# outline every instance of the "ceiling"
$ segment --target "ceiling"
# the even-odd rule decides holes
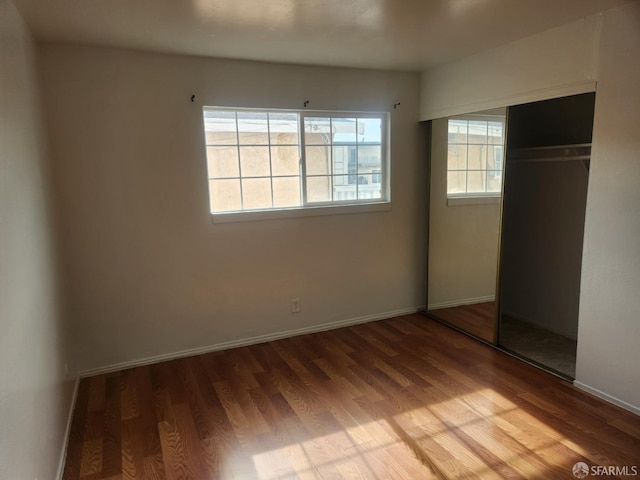
[[[37,39],[47,41],[138,49],[172,53],[290,63],[418,71],[480,52],[633,0],[13,0]]]

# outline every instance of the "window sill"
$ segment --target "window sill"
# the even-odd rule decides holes
[[[211,213],[213,223],[226,223],[250,221],[256,221],[291,218],[314,216],[327,215],[364,213],[386,211],[391,211],[391,201],[385,201],[381,202],[361,204],[323,206],[311,207],[300,207],[284,209],[237,212],[223,213]]]
[[[447,197],[447,206],[457,206],[480,205],[487,205],[500,204],[501,200],[501,196],[478,196],[456,197]]]

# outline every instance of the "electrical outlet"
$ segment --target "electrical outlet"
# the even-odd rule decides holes
[[[299,313],[300,311],[300,302],[299,298],[292,298],[291,301],[291,312],[294,313]]]

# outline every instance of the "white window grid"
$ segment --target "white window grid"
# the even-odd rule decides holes
[[[343,206],[381,202],[388,202],[390,182],[389,178],[388,113],[382,112],[350,112],[267,109],[216,107],[205,106],[202,112],[211,111],[233,113],[235,118],[236,143],[230,144],[217,143],[212,145],[205,142],[205,147],[225,147],[238,149],[238,168],[239,176],[223,177],[214,177],[208,176],[209,180],[239,180],[240,192],[241,210],[213,211],[214,214],[238,213],[242,212],[279,210],[329,206]],[[373,199],[359,198],[359,183],[355,183],[355,199],[341,200],[334,200],[335,194],[333,180],[329,189],[333,198],[328,201],[317,201],[309,202],[307,196],[307,178],[328,177],[331,181],[335,177],[342,176],[346,177],[349,173],[341,174],[330,174],[306,175],[306,155],[305,122],[306,118],[328,118],[330,122],[330,132],[333,126],[333,120],[337,118],[362,119],[381,119],[381,137],[380,141],[381,161],[380,167],[376,173],[381,180],[374,185],[380,186],[380,197]],[[254,147],[254,144],[241,143],[238,113],[254,113],[267,114],[267,133],[268,142],[265,146],[269,149],[269,166],[270,174],[266,176],[242,176],[241,147]],[[244,209],[243,181],[248,179],[270,179],[271,208]],[[292,144],[271,144],[271,126],[270,115],[287,114],[297,115],[297,129],[298,143]],[[274,207],[273,178],[300,178],[300,193],[301,205],[292,207]],[[272,150],[274,146],[281,147],[298,147],[299,161],[299,173],[295,175],[273,175],[273,167]],[[356,141],[352,143],[340,143],[339,146],[356,146],[356,169],[358,164],[358,147],[363,144],[357,141],[358,137],[356,132]],[[330,162],[329,170],[333,171],[334,160],[333,155],[335,142],[329,142]],[[318,146],[314,144],[309,146]]]
[[[453,117],[448,120],[448,135],[451,121],[466,122],[467,125],[466,142],[452,142],[448,140],[448,149],[454,146],[464,146],[466,153],[466,168],[452,169],[447,165],[447,173],[452,172],[465,172],[465,192],[449,193],[449,186],[447,183],[447,196],[451,198],[475,196],[500,197],[501,191],[494,192],[489,190],[488,185],[490,177],[497,178],[502,178],[504,153],[505,131],[506,122],[503,116],[474,115],[460,117]],[[485,157],[484,162],[485,168],[473,169],[469,169],[469,146],[477,146],[486,147],[484,154]],[[478,142],[468,141],[471,135],[469,129],[470,122],[481,122],[485,123],[485,130],[486,142]],[[484,185],[484,191],[469,191],[469,172],[479,172],[485,174]],[[501,123],[501,143],[489,143],[490,123]],[[494,147],[493,159],[494,163],[494,169],[489,168],[488,147]]]

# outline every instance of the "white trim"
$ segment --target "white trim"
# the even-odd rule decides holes
[[[453,116],[448,119],[463,120],[481,120],[492,121],[499,120],[503,123],[507,122],[506,121],[506,107],[500,107],[496,109],[491,109],[487,111],[496,110],[502,110],[502,113],[485,113],[479,112],[467,113]]]
[[[470,196],[448,197],[447,200],[447,206],[459,206],[482,205],[496,205],[500,204],[501,200],[501,195],[499,192],[491,196],[487,195],[479,196],[468,195]]]
[[[56,478],[59,480],[63,480],[64,469],[66,461],[67,451],[68,444],[71,430],[72,422],[76,404],[79,389],[80,377],[76,377],[75,383],[67,419],[67,423],[65,431],[64,437]]]
[[[158,363],[170,360],[204,354],[212,352],[263,343],[285,338],[331,330],[353,325],[365,323],[416,313],[425,308],[421,306],[387,312],[362,316],[349,319],[325,323],[308,327],[277,332],[200,347],[123,362],[116,364],[85,370],[80,373],[80,377],[84,378],[96,375],[109,373],[135,367]]]
[[[391,201],[382,201],[382,202],[341,205],[314,207],[299,207],[287,209],[277,209],[254,211],[248,211],[228,213],[212,213],[212,223],[230,223],[234,222],[268,220],[290,218],[325,215],[364,213],[386,211],[391,211]]]
[[[500,107],[505,107],[574,95],[591,92],[595,92],[597,84],[595,80],[585,80],[566,84],[537,89],[506,96],[460,105],[448,106],[445,108],[433,110],[428,110],[420,115],[420,121],[425,121],[434,119],[466,114],[466,113],[487,110]]]
[[[495,301],[495,295],[488,295],[490,296],[475,297],[473,298],[461,299],[450,301],[433,303],[428,305],[428,311],[442,308],[447,308],[474,304],[478,303],[482,303]]]
[[[640,415],[640,407],[635,406],[590,386],[576,380],[572,384],[577,388],[593,395],[622,408],[631,412],[637,415]]]

